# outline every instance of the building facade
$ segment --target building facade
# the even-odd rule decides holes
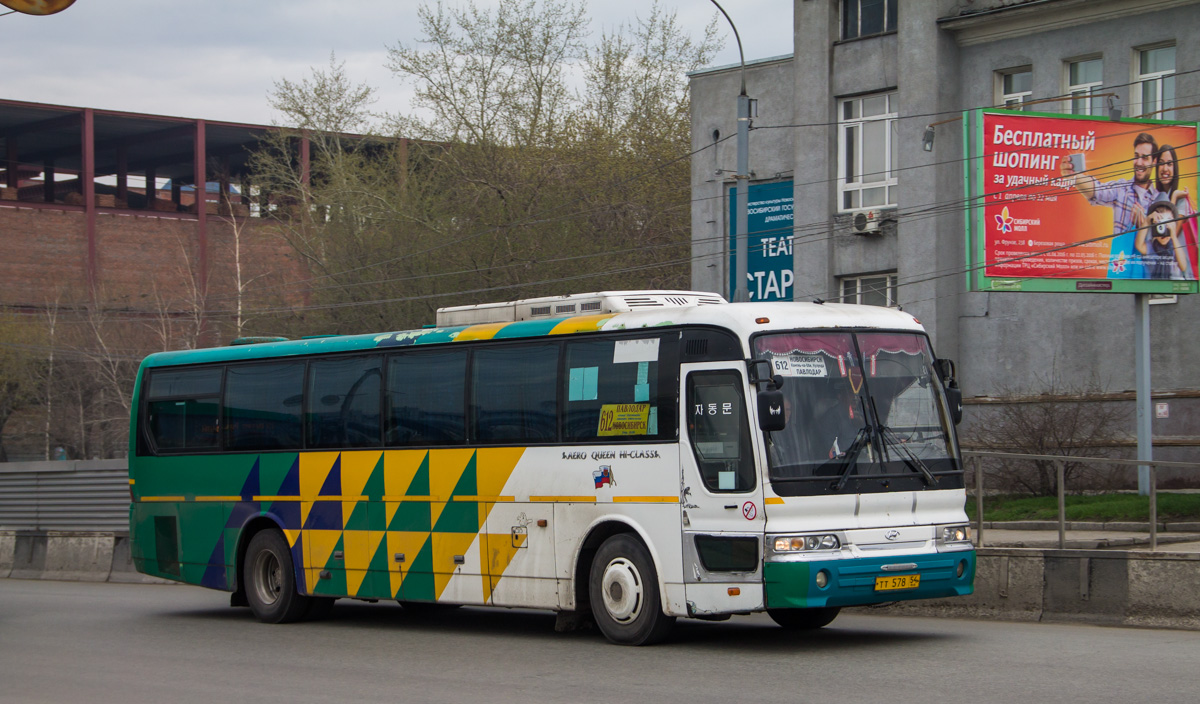
[[[775,246],[780,285],[767,291],[793,300],[825,299],[901,306],[927,325],[940,355],[956,359],[965,396],[976,406],[1028,394],[1089,387],[1095,399],[1131,403],[1135,380],[1135,296],[1128,294],[971,292],[966,283],[963,110],[993,106],[1107,116],[1114,106],[1127,118],[1145,116],[1185,121],[1200,121],[1200,3],[1195,0],[794,0],[794,54],[747,62],[747,91],[758,103],[750,138],[750,197],[782,189],[792,198],[786,247]],[[692,188],[694,288],[731,294],[730,228],[736,158],[736,107],[740,67],[727,65],[691,75],[693,139]],[[1161,297],[1151,307],[1152,383],[1161,416],[1153,420],[1157,459],[1196,458],[1200,446],[1200,350],[1197,346],[1200,296]],[[787,209],[786,199],[769,199],[762,211]],[[878,225],[863,223],[867,212],[878,216]],[[751,297],[764,292],[751,281]],[[1197,173],[1194,162],[1180,171]]]

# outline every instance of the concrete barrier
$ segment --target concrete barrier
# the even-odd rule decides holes
[[[13,565],[15,552],[16,532],[7,530],[0,530],[0,578],[6,578],[10,575]]]
[[[883,609],[890,612],[1025,621],[1071,622],[1200,630],[1200,591],[1194,586],[1200,582],[1200,553],[1182,553],[1102,550],[1048,550],[1017,548],[984,548],[979,550],[974,594],[965,597],[897,603]]]
[[[129,583],[172,583],[168,581],[138,573],[133,565],[129,535],[105,532],[0,530],[0,578],[75,581],[103,581]]]

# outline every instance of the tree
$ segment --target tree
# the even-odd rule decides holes
[[[503,0],[496,9],[421,7],[422,41],[388,48],[388,65],[400,79],[413,83],[423,116],[373,116],[371,88],[353,82],[335,60],[302,82],[278,81],[271,101],[288,123],[254,158],[257,176],[280,231],[313,270],[312,307],[295,325],[343,330],[394,329],[428,323],[439,305],[553,294],[581,288],[686,287],[690,228],[688,152],[690,133],[685,73],[707,63],[718,46],[714,25],[695,42],[655,3],[646,18],[588,43],[583,3],[566,0]],[[295,156],[297,139],[309,139],[311,157],[308,172]],[[364,136],[346,136],[352,126]]]
[[[27,319],[11,314],[2,314],[0,318],[0,392],[0,462],[9,461],[4,441],[4,429],[14,414],[26,407],[36,403],[39,399],[41,389],[38,381],[43,360],[42,349],[43,343],[39,320]]]
[[[964,431],[964,444],[978,449],[999,452],[1062,457],[1065,484],[1074,490],[1110,488],[1116,479],[1114,471],[1087,463],[1087,457],[1107,458],[1113,455],[1115,441],[1122,437],[1122,429],[1128,425],[1128,409],[1118,402],[1104,400],[1102,384],[1096,378],[1081,384],[1066,383],[1053,370],[1048,377],[1036,377],[1029,388],[1002,388],[999,393],[1002,403],[982,407],[977,417]],[[1054,460],[1007,461],[993,462],[988,481],[991,486],[1038,495],[1056,495],[1057,477]]]

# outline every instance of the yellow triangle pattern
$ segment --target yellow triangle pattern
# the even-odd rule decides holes
[[[308,585],[317,585],[320,573],[328,561],[343,531],[333,530],[308,529],[304,531],[306,548],[308,552],[307,581]]]
[[[430,454],[430,487],[431,495],[439,498],[431,506],[431,525],[436,526],[439,516],[445,506],[444,502],[449,500],[475,450],[471,449],[449,449],[436,451]]]
[[[338,452],[313,452],[299,454],[299,477],[300,495],[302,499],[300,525],[304,526],[312,506],[312,500],[319,496],[320,490],[324,484],[339,454]]]
[[[346,452],[341,454],[341,478],[343,495],[352,496],[363,495],[365,487],[383,451],[361,451],[359,452]]]
[[[508,480],[524,453],[526,448],[482,448],[477,451],[476,464],[478,495],[485,496],[500,496]]]
[[[424,450],[389,450],[384,453],[385,471],[385,494],[389,496],[401,496],[407,493],[413,479],[428,453]],[[388,517],[390,523],[391,516]]]
[[[525,533],[514,536],[510,533],[482,533],[481,538],[481,549],[480,553],[482,574],[487,575],[483,585],[484,593],[484,603],[490,602],[492,594],[502,577],[503,573],[526,540]]]
[[[371,560],[383,539],[385,533],[378,531],[347,530],[343,532],[344,564],[346,570],[347,592],[355,596],[367,574]]]

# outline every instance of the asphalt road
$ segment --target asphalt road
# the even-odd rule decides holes
[[[680,621],[670,642],[649,648],[612,647],[596,632],[554,633],[554,616],[542,612],[462,609],[421,618],[392,604],[339,603],[329,621],[279,626],[258,624],[247,609],[230,609],[225,593],[184,586],[0,580],[0,702],[383,702],[609,702],[870,702],[874,704],[1012,702],[1195,702],[1200,699],[1200,633],[1050,624],[1024,624],[844,613],[827,630],[801,635],[786,633],[760,614],[720,623]]]

